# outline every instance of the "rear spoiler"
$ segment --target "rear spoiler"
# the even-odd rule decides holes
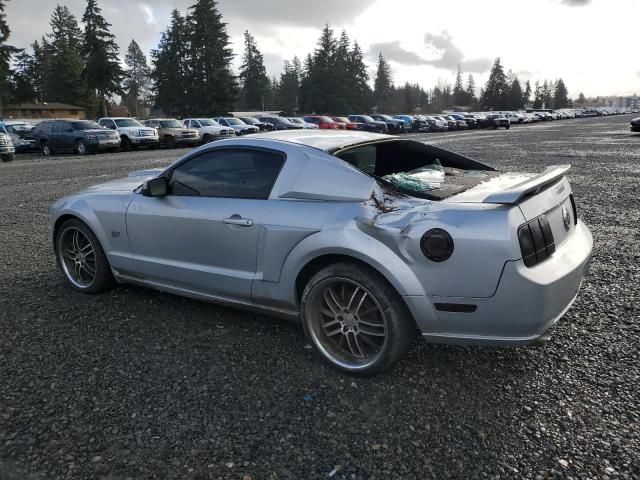
[[[537,193],[539,190],[563,177],[571,167],[571,165],[556,165],[547,168],[542,173],[519,184],[513,186],[503,191],[491,194],[483,200],[483,203],[504,204],[515,204],[525,197],[529,195]]]

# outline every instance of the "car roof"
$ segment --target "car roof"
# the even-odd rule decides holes
[[[389,135],[365,132],[348,131],[344,130],[339,131],[317,130],[284,130],[252,135],[250,139],[260,139],[281,141],[300,144],[325,151],[330,152],[358,144],[384,140],[392,140],[397,138]]]

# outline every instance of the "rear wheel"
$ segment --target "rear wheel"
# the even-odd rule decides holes
[[[43,155],[45,156],[49,156],[53,154],[53,150],[50,147],[48,143],[49,142],[43,142],[41,145],[41,150]]]
[[[56,233],[56,258],[58,265],[67,281],[74,289],[87,293],[98,293],[113,287],[115,283],[107,258],[98,240],[86,224],[77,219],[70,219],[63,223]]]
[[[301,301],[301,314],[304,331],[316,349],[332,366],[349,373],[362,374],[375,374],[387,369],[401,358],[410,346],[415,337],[416,327],[402,299],[389,283],[376,272],[363,266],[350,263],[338,263],[326,267],[313,276],[304,290]]]
[[[12,162],[14,159],[14,154],[12,153],[8,153],[10,154],[3,154],[2,157],[2,161],[5,162]]]

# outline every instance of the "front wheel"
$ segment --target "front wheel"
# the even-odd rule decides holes
[[[88,151],[88,147],[86,145],[83,140],[78,140],[76,143],[75,148],[75,152],[79,155],[85,155],[89,153]]]
[[[3,154],[2,157],[2,162],[12,162],[14,159],[14,154],[12,153],[8,153],[10,154]]]
[[[175,148],[176,144],[175,140],[173,136],[166,136],[164,141],[166,148],[171,149]]]
[[[408,349],[415,337],[416,327],[402,298],[380,274],[366,267],[350,263],[338,263],[326,267],[313,276],[304,290],[301,301],[301,317],[304,331],[316,349],[332,366],[348,373],[359,374],[375,374],[387,369],[400,359]]]
[[[58,265],[68,283],[76,290],[88,293],[99,293],[112,287],[115,283],[107,258],[97,238],[85,223],[77,219],[70,219],[63,223],[58,229],[55,236],[56,258]]]
[[[51,148],[48,143],[49,142],[43,142],[41,145],[41,150],[43,155],[45,156],[49,156],[53,154],[53,152]]]
[[[510,130],[510,125],[507,125],[505,128],[508,130],[509,128]]]

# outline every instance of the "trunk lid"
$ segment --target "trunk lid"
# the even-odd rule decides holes
[[[553,241],[556,248],[563,244],[575,228],[577,222],[575,204],[573,198],[571,187],[566,177],[571,165],[559,165],[549,167],[540,174],[505,173],[480,184],[468,190],[448,198],[451,202],[474,203],[487,203],[518,206],[528,223],[536,223],[536,219],[546,219],[553,235]]]

